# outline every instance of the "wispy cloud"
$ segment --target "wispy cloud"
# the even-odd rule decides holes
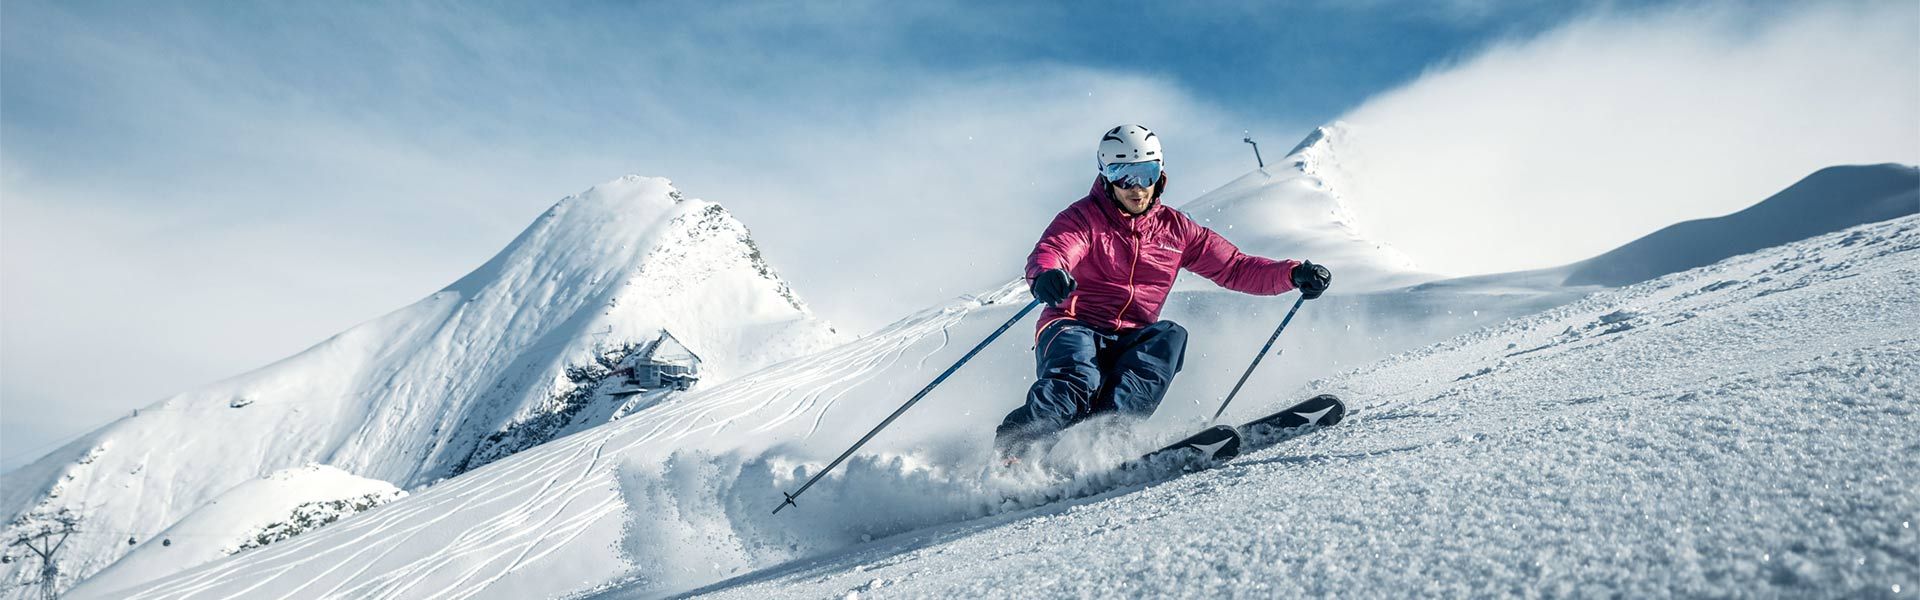
[[[1342,153],[1355,211],[1374,234],[1411,254],[1427,268],[1464,274],[1550,266],[1591,256],[1675,221],[1725,214],[1755,202],[1819,168],[1837,164],[1920,161],[1920,29],[1920,6],[1906,2],[1811,5],[1755,12],[1730,4],[1586,18],[1537,37],[1501,44],[1467,60],[1433,70],[1409,85],[1374,98],[1345,116],[1354,134]]]

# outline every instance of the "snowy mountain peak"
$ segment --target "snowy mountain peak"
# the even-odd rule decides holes
[[[683,389],[704,386],[836,344],[842,337],[812,314],[756,247],[747,228],[718,204],[685,197],[664,178],[625,176],[558,201],[487,263],[447,287],[413,304],[344,331],[294,356],[241,375],[162,400],[5,476],[0,511],[10,516],[69,507],[84,513],[87,531],[68,540],[61,572],[84,578],[129,552],[127,538],[146,539],[217,503],[230,489],[277,471],[317,464],[401,489],[416,489],[659,402]],[[674,370],[663,380],[652,364],[629,355],[668,336],[700,361],[696,374]],[[8,582],[33,578],[22,561],[0,570]],[[177,541],[212,539],[214,533],[171,530]]]
[[[1309,259],[1329,266],[1336,274],[1337,289],[1347,292],[1376,291],[1437,278],[1419,270],[1411,259],[1386,244],[1367,238],[1339,191],[1337,163],[1339,142],[1347,126],[1337,122],[1315,129],[1278,163],[1253,171],[1180,207],[1197,220],[1213,228],[1248,253],[1277,258]]]
[[[1322,144],[1323,141],[1333,135],[1335,131],[1344,131],[1346,126],[1344,122],[1337,121],[1318,127],[1295,146],[1288,153],[1288,157],[1300,156],[1305,151],[1311,150],[1318,146],[1324,147],[1331,144]]]

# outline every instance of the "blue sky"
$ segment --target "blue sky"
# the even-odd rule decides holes
[[[1538,257],[1534,267],[1588,255],[1674,220],[1718,214],[1763,197],[1816,167],[1841,161],[1915,161],[1920,20],[1912,3],[1308,2],[1281,3],[95,3],[10,1],[0,7],[0,464],[50,449],[47,444],[172,393],[265,364],[426,295],[480,264],[561,196],[628,173],[671,177],[688,195],[721,202],[752,228],[774,265],[827,317],[856,331],[1016,274],[1027,244],[1049,215],[1084,191],[1094,137],[1115,122],[1149,123],[1168,141],[1175,205],[1252,168],[1243,130],[1261,139],[1270,159],[1335,117],[1393,124],[1374,139],[1393,141],[1379,156],[1436,156],[1450,151],[1422,144],[1482,137],[1515,155],[1474,179],[1445,185],[1448,173],[1383,177],[1404,189],[1458,190],[1460,199],[1421,198],[1470,217],[1479,180],[1565,179],[1628,131],[1582,130],[1549,148],[1508,141],[1574,118],[1550,111],[1560,93],[1612,102],[1629,115],[1678,124],[1681,156],[1711,155],[1715,136],[1754,130],[1778,137],[1740,140],[1760,148],[1792,135],[1805,151],[1728,157],[1711,178],[1653,173],[1705,190]],[[1356,208],[1435,270],[1470,273],[1514,267],[1418,236],[1392,218],[1403,210],[1381,203]],[[1510,111],[1497,97],[1617,56],[1601,89],[1572,83]],[[1501,106],[1500,115],[1540,110],[1508,136],[1468,121],[1474,107]],[[1829,93],[1767,87],[1845,64]],[[1745,119],[1688,132],[1701,115],[1741,114]],[[1715,89],[1797,101],[1742,102]],[[1459,91],[1468,76],[1499,82]]]
[[[843,2],[764,4],[717,9],[682,3],[581,5],[562,15],[517,5],[475,10],[481,3],[327,6],[148,5],[15,3],[11,8],[9,80],[22,82],[5,93],[14,136],[38,132],[107,135],[129,125],[163,125],[155,114],[114,118],[86,112],[148,101],[134,89],[147,80],[126,71],[142,66],[197,76],[200,91],[234,92],[387,125],[421,129],[414,116],[447,108],[467,116],[570,113],[601,123],[631,101],[660,100],[691,118],[726,116],[730,102],[680,102],[692,92],[741,91],[765,85],[803,93],[792,103],[798,112],[821,103],[880,99],[875,86],[892,86],[904,75],[935,78],[947,72],[1053,62],[1169,79],[1237,110],[1286,114],[1308,123],[1326,120],[1375,92],[1499,37],[1530,34],[1586,9],[1575,3],[1527,3],[1496,9],[1480,3],[1303,3],[1283,10],[1256,4],[1139,3],[1132,6],[1003,4],[998,6]],[[663,97],[641,86],[690,86],[689,93]],[[530,133],[503,122],[483,131],[501,135]],[[150,53],[145,57],[112,56],[121,51]],[[81,65],[98,57],[110,64]]]

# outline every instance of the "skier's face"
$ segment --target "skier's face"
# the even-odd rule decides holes
[[[1153,187],[1135,187],[1131,188],[1119,186],[1110,186],[1115,198],[1129,214],[1142,214],[1150,207],[1153,193]]]

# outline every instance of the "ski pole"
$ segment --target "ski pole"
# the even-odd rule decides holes
[[[1010,319],[982,341],[915,395],[891,414],[835,459],[824,469],[814,475],[793,493],[784,493],[785,501],[773,510],[774,515],[787,506],[796,506],[795,500],[825,475],[839,465],[853,453],[906,411],[1018,321],[1041,303],[1037,298],[1029,303]]]
[[[1280,324],[1232,389],[1208,423],[1216,422],[1232,400],[1267,353],[1304,302],[1306,298],[1303,294],[1296,302],[1285,316]]]

